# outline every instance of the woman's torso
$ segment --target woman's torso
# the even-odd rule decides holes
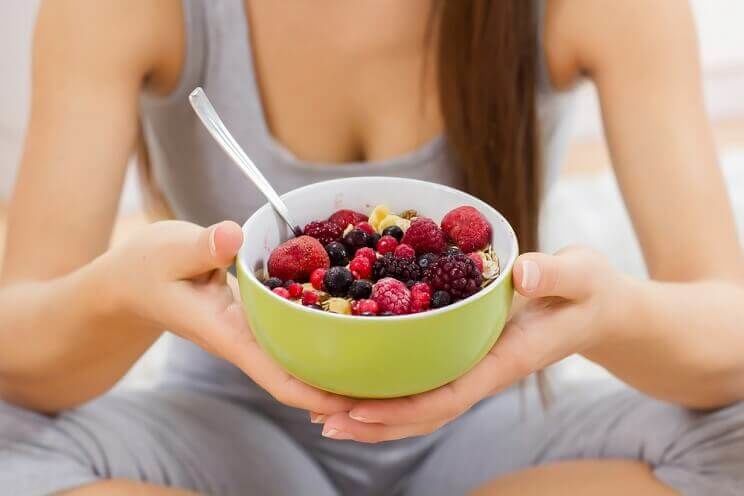
[[[326,155],[330,160],[302,160],[280,143],[267,122],[267,113],[257,75],[258,61],[275,52],[256,50],[284,31],[291,37],[291,25],[266,28],[259,44],[252,47],[257,34],[251,32],[252,24],[243,0],[183,0],[186,49],[180,79],[170,94],[161,97],[145,92],[141,98],[141,116],[151,179],[176,217],[206,226],[227,218],[241,223],[266,201],[255,188],[234,166],[204,130],[187,103],[187,95],[195,86],[202,86],[237,139],[268,179],[280,193],[314,182],[332,178],[363,175],[404,176],[458,187],[462,185],[458,170],[448,153],[446,137],[436,133],[439,123],[435,112],[425,112],[424,124],[409,132],[417,143],[415,149],[405,152],[405,144],[396,140],[396,133],[381,132],[373,139],[356,141],[343,136],[347,147],[330,148]],[[296,413],[281,407],[237,369],[184,340],[173,338],[163,383],[183,385],[229,395],[255,404],[271,415],[295,418]],[[544,59],[540,57],[538,88],[538,105],[545,184],[549,186],[556,178],[567,136],[566,115],[572,95],[555,91],[550,83]],[[285,87],[299,108],[297,119],[305,119],[307,128],[322,126],[324,118],[332,126],[336,117],[317,108],[316,99],[304,95],[302,82],[313,79],[312,64],[303,64],[303,74],[297,77],[297,94],[291,93],[291,79],[284,78]],[[291,140],[294,133],[272,118],[284,139]],[[394,83],[380,81],[381,86],[389,83],[388,92],[399,98],[401,93]],[[307,149],[306,155],[318,155],[312,146],[305,147],[299,139],[297,149]],[[276,97],[271,97],[272,114],[282,108]],[[343,156],[358,156],[360,160],[335,163]],[[387,120],[391,129],[398,123],[392,114]],[[372,118],[373,126],[386,123]],[[321,133],[311,144],[324,140]],[[544,0],[537,0],[542,14]],[[542,33],[542,16],[537,33]]]

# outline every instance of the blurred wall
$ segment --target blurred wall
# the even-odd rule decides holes
[[[17,164],[24,132],[27,110],[29,90],[29,53],[31,33],[38,2],[38,0],[3,0],[2,5],[3,12],[0,16],[0,45],[3,49],[0,53],[0,201],[6,197],[11,188],[15,169]]]
[[[26,118],[29,89],[29,47],[34,16],[38,5],[38,0],[3,0],[0,21],[0,46],[4,47],[0,54],[0,201],[6,198],[11,186],[20,151]],[[700,32],[707,102],[712,118],[719,119],[744,116],[744,29],[740,28],[744,17],[744,0],[692,0]],[[601,134],[601,126],[598,118],[596,99],[592,87],[582,87],[578,111],[576,132],[579,137],[593,138]],[[124,205],[133,203],[133,189],[130,184],[125,193]]]

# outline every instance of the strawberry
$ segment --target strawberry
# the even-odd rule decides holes
[[[487,220],[478,210],[471,206],[460,206],[447,213],[442,220],[441,227],[449,240],[460,248],[465,253],[476,251],[485,248],[490,242],[492,233],[490,224]]]
[[[320,242],[316,239],[306,235],[302,235],[288,240],[281,244],[271,252],[268,262],[268,269],[270,277],[277,277],[283,280],[306,281],[314,270],[320,268],[327,268],[331,265],[328,256]]]

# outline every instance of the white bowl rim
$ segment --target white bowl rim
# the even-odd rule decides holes
[[[510,258],[504,266],[500,265],[500,272],[496,279],[475,294],[447,306],[418,313],[410,314],[385,316],[380,319],[368,318],[331,312],[322,312],[323,316],[338,319],[371,322],[397,320],[414,320],[432,317],[460,308],[476,301],[492,291],[502,283],[507,274],[511,277],[512,268],[519,254],[519,249],[516,234],[507,219],[495,208],[474,196],[466,192],[447,186],[422,180],[390,176],[355,176],[315,182],[295,189],[280,195],[283,200],[285,196],[301,194],[306,190],[322,183],[345,182],[352,180],[402,180],[424,184],[440,190],[463,194],[491,211],[500,217],[512,241],[512,249]],[[242,253],[242,246],[236,258],[236,268],[241,271],[261,288],[260,290],[300,311],[309,312],[316,317],[321,313],[316,309],[312,309],[283,298],[267,288],[256,276],[252,270],[248,270],[244,263]],[[245,222],[242,227],[244,234],[247,226],[253,218],[272,208],[268,202],[253,213]]]

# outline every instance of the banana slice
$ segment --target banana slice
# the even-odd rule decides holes
[[[369,216],[368,222],[376,231],[380,232],[381,230],[379,227],[380,222],[390,214],[390,211],[388,207],[384,205],[377,205],[373,210]]]
[[[330,297],[324,304],[325,309],[330,312],[335,313],[347,315],[351,315],[351,305],[349,300],[343,298],[337,297]]]

